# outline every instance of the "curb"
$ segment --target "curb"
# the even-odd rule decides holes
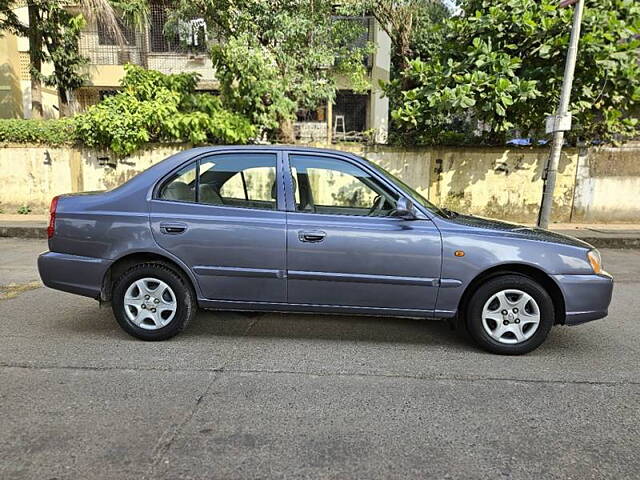
[[[575,237],[592,245],[597,248],[622,249],[640,249],[640,237]]]
[[[0,225],[0,237],[5,237],[29,239],[46,239],[47,237],[46,226],[40,226],[8,225]]]

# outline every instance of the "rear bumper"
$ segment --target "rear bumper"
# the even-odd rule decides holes
[[[589,275],[555,275],[554,279],[558,284],[562,291],[565,302],[566,312],[565,325],[575,325],[607,317],[609,305],[611,301],[614,281],[610,275],[606,274],[595,275],[594,273]]]
[[[47,287],[67,292],[98,299],[100,295],[104,276],[111,262],[110,260],[52,252],[44,252],[38,258],[38,270],[43,283]]]

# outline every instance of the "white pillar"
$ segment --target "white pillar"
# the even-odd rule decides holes
[[[376,50],[373,55],[373,61],[371,73],[371,81],[372,85],[369,101],[369,128],[375,129],[375,142],[383,144],[387,142],[389,117],[389,99],[383,96],[382,88],[380,88],[379,81],[388,82],[390,78],[391,56],[391,39],[375,20],[372,19],[373,41],[376,46]]]

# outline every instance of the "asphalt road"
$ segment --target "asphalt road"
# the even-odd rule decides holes
[[[35,263],[36,254],[46,249],[45,241],[0,239],[0,479],[233,478],[509,478],[638,479],[640,468],[640,251],[603,251],[605,266],[617,279],[609,318],[578,327],[556,327],[543,347],[524,357],[499,357],[480,351],[441,322],[353,317],[268,314],[251,318],[235,313],[200,313],[184,334],[166,343],[143,343],[130,338],[119,329],[108,308],[99,308],[95,301],[39,287]]]

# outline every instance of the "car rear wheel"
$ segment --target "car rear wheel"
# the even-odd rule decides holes
[[[484,349],[494,353],[517,355],[527,353],[542,345],[554,323],[554,309],[552,300],[548,293],[538,282],[521,275],[511,274],[492,278],[477,289],[471,297],[466,314],[466,326],[472,338]]]
[[[171,338],[183,330],[195,315],[197,308],[195,296],[189,282],[182,275],[163,263],[145,263],[133,267],[125,272],[116,280],[113,290],[112,306],[115,317],[121,327],[129,334],[139,339],[153,341]]]

